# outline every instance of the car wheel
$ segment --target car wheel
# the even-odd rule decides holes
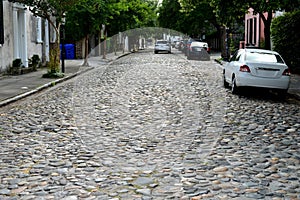
[[[229,83],[226,81],[225,76],[225,71],[223,74],[223,83],[225,88],[229,88]]]
[[[236,78],[234,77],[232,81],[231,88],[232,93],[234,94],[238,94],[239,92],[239,90],[237,86],[236,85]]]
[[[157,52],[159,51],[154,51],[155,54],[159,53]]]

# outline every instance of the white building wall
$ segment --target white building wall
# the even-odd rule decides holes
[[[28,11],[27,14],[27,36],[27,42],[28,58],[30,58],[35,54],[39,55],[40,59],[42,58],[42,49],[43,41],[39,40],[38,35],[38,28],[37,26],[38,18],[34,16]]]
[[[10,3],[7,1],[3,1],[3,14],[4,34],[4,43],[0,48],[0,72],[5,71],[8,66],[12,63],[13,57],[13,33],[12,14],[12,10],[11,3]]]
[[[14,59],[18,58],[23,57],[23,65],[28,66],[28,59],[32,57],[35,54],[39,55],[41,60],[43,56],[43,47],[44,43],[42,40],[44,39],[43,35],[40,41],[37,35],[37,29],[36,24],[37,18],[32,15],[28,9],[24,10],[25,14],[25,26],[23,27],[19,25],[23,23],[14,23],[14,18],[16,18],[14,10],[16,9],[13,3],[3,0],[3,13],[4,35],[4,44],[0,48],[0,72],[5,71],[12,63]],[[16,30],[16,27],[13,26],[17,26],[18,34],[22,34],[19,37],[19,41],[16,37],[16,32],[14,35],[14,30]],[[25,46],[25,51],[20,50],[24,44]],[[43,22],[41,28],[44,29],[44,24]],[[21,9],[19,13],[23,12]],[[26,41],[23,40],[26,38]],[[48,57],[48,55],[45,56]]]

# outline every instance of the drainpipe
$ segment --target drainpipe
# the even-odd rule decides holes
[[[20,58],[19,51],[19,39],[18,34],[19,36],[18,27],[18,9],[15,7],[13,7],[13,38],[14,54],[14,58],[17,59],[15,58]]]
[[[45,26],[44,24],[45,31],[44,40],[45,56],[45,61],[48,62],[50,61],[49,55],[50,53],[50,44],[49,29],[49,23],[47,19],[45,19]]]
[[[26,17],[26,8],[25,8],[21,10],[21,14],[23,15],[22,27],[23,25],[22,30],[24,31],[22,35],[22,37],[24,44],[23,42],[21,53],[22,51],[22,62],[25,67],[28,67],[28,53],[27,46],[28,48],[27,39],[27,31],[26,20],[27,22]]]

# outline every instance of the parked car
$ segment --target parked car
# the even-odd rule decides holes
[[[181,50],[179,51],[184,52],[186,47],[187,40],[185,39],[183,40],[181,40],[179,45],[178,50]]]
[[[171,53],[171,46],[169,42],[165,40],[158,40],[155,45],[154,49],[154,53],[156,54],[161,51],[169,53]]]
[[[181,41],[176,41],[174,48],[179,49],[179,48]]]
[[[210,60],[210,56],[208,54],[208,44],[205,42],[193,41],[189,46],[189,47],[186,51],[187,60],[188,59],[193,59],[193,58],[197,59],[206,60]]]
[[[282,57],[277,52],[273,51],[254,48],[239,49],[231,58],[227,64],[225,64],[223,73],[224,79],[224,86],[227,87],[231,86],[232,93],[238,93],[241,87],[247,86],[254,87],[266,88],[271,89],[275,89],[282,95],[286,94],[289,86],[290,78],[290,72],[289,68],[285,63]]]
[[[208,44],[207,42],[203,42],[201,39],[191,38],[187,41],[186,46],[186,47],[184,51],[184,52],[187,57],[188,52],[190,49],[192,43],[198,42],[198,44],[196,45],[201,46],[206,49],[209,54],[210,52],[210,47],[209,49]]]

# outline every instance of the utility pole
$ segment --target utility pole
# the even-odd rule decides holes
[[[106,59],[106,44],[107,34],[106,27],[103,23],[102,27],[103,37],[104,41],[103,42],[103,59]]]
[[[65,73],[65,55],[66,57],[65,52],[66,54],[65,47],[65,16],[62,20],[62,23],[60,27],[61,31],[61,36],[60,38],[62,47],[61,48],[61,61],[62,59],[61,72],[64,73]]]

